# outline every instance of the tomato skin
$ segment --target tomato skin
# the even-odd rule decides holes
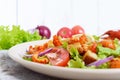
[[[84,34],[85,32],[83,28],[79,25],[75,25],[77,26],[73,26],[72,31],[72,33],[73,35],[78,34]]]
[[[70,29],[67,27],[63,27],[57,32],[57,36],[61,36],[63,38],[67,38],[72,37],[72,33],[71,29]]]
[[[66,50],[62,48],[57,49],[59,48],[54,48],[58,51],[56,53],[54,49],[53,51],[55,52],[51,53],[49,53],[48,52],[47,56],[49,60],[51,65],[58,66],[63,66],[61,67],[67,66],[67,64],[70,59],[69,52]],[[55,57],[49,57],[48,55],[56,55]]]

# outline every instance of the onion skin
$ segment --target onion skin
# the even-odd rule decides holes
[[[38,56],[42,56],[50,52],[50,50],[51,52],[53,48],[48,48],[50,49],[46,49],[45,51],[39,53]]]
[[[49,38],[51,37],[51,33],[50,29],[46,26],[43,25],[39,26],[39,25],[35,28],[39,31],[39,35],[40,35],[44,38],[50,39]]]
[[[87,65],[88,66],[96,66],[96,67],[101,65],[102,64],[107,62],[113,59],[115,57],[112,56],[110,56],[104,59],[98,60],[94,62]]]

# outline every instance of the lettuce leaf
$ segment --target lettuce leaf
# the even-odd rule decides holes
[[[34,32],[33,34],[28,32],[29,31],[26,31],[22,29],[20,29],[20,26],[17,26],[13,25],[12,28],[9,26],[0,26],[0,50],[6,49],[6,50],[17,44],[30,41],[37,40],[41,40],[41,37],[38,32]]]
[[[68,67],[75,68],[81,68],[85,67],[85,65],[81,58],[83,57],[81,55],[80,57],[78,50],[76,49],[77,48],[71,47],[70,51],[71,59],[68,63]]]
[[[115,56],[119,56],[120,54],[120,45],[118,44],[117,43],[115,51],[114,49],[109,49],[111,48],[104,47],[100,45],[97,46],[98,52],[99,59],[100,57],[102,59],[107,57],[111,55]]]

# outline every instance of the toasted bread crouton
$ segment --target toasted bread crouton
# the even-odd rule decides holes
[[[93,52],[89,50],[84,54],[83,59],[86,65],[91,63],[97,60],[98,58],[96,54],[96,53]]]
[[[71,47],[73,47],[77,49],[79,53],[79,54],[83,54],[84,50],[80,43],[78,41],[77,43],[71,44],[67,46],[67,50],[71,49]]]

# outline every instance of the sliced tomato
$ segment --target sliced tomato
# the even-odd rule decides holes
[[[84,34],[85,32],[83,28],[79,25],[75,25],[77,26],[73,26],[72,31],[72,33],[73,35],[78,34]]]
[[[57,33],[57,35],[62,37],[63,38],[67,38],[72,37],[72,33],[71,29],[70,29],[67,27],[62,27]]]
[[[57,49],[55,48],[55,50],[53,50],[53,52],[49,53],[46,55],[48,58],[49,59],[51,65],[54,65],[54,66],[67,66],[68,61],[70,60],[69,52],[66,50],[62,48],[57,48]],[[56,51],[55,51],[56,50]]]

